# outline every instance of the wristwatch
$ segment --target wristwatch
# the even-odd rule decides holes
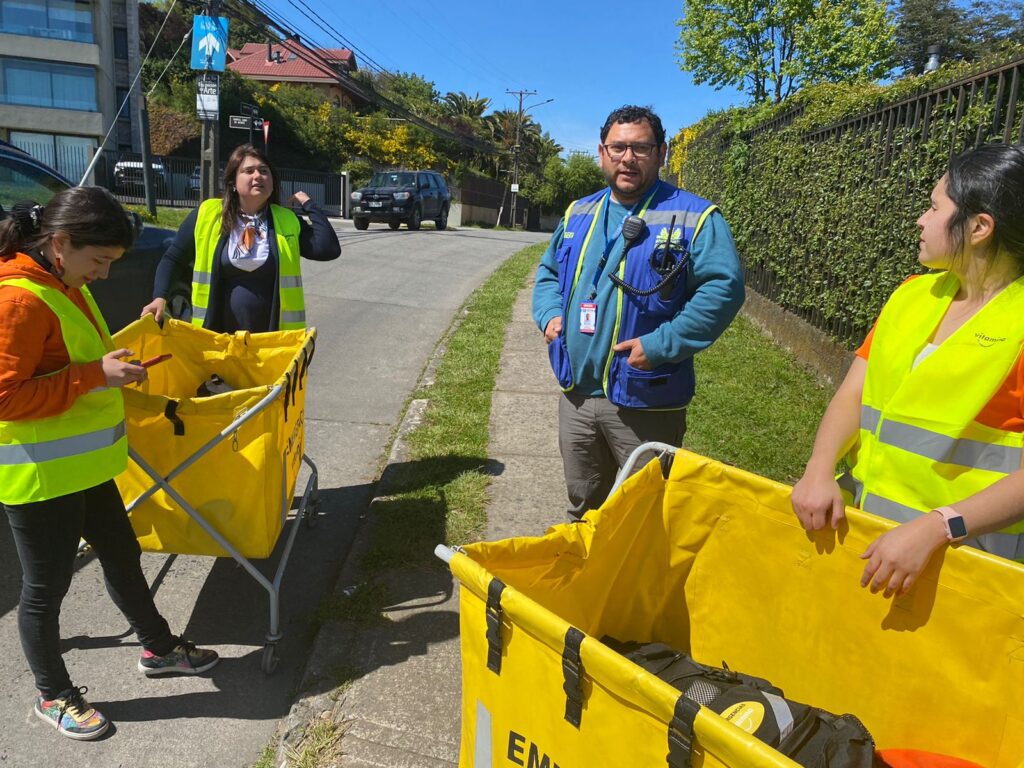
[[[953,543],[961,541],[968,536],[966,524],[962,516],[951,507],[947,506],[933,510],[941,516],[945,528],[947,539]]]

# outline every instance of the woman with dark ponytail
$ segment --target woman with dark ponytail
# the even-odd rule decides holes
[[[129,361],[131,350],[114,348],[106,325],[86,286],[107,276],[110,266],[133,244],[139,225],[105,189],[78,186],[57,194],[45,208],[30,202],[18,203],[0,226],[0,499],[6,511],[23,572],[18,624],[22,645],[38,689],[33,712],[63,735],[78,740],[96,739],[108,729],[108,720],[85,701],[86,688],[73,685],[61,655],[59,625],[60,606],[71,582],[79,540],[89,542],[99,559],[110,596],[134,629],[144,649],[137,668],[146,675],[203,672],[218,662],[218,655],[173,635],[155,605],[140,565],[141,552],[114,480],[127,466],[127,448],[121,387],[146,379],[146,368]]]
[[[919,219],[918,262],[932,272],[907,279],[890,297],[823,417],[806,471],[792,491],[792,506],[806,530],[839,527],[847,503],[901,524],[875,539],[861,556],[866,562],[860,584],[888,597],[905,593],[915,584],[924,568],[950,544],[969,545],[1008,559],[1024,561],[1024,152],[1024,146],[991,143],[955,157],[932,191],[930,204]],[[852,469],[837,480],[833,471],[845,455]]]

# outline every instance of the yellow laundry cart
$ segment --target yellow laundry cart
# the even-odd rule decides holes
[[[150,367],[146,383],[124,388],[130,466],[116,479],[141,547],[146,551],[232,557],[267,590],[270,602],[270,626],[261,663],[268,675],[278,664],[276,645],[280,638],[279,589],[301,518],[312,525],[317,507],[317,469],[304,452],[305,385],[315,346],[316,329],[262,333],[217,334],[177,320],[167,320],[161,328],[149,314],[120,331],[114,338],[116,346],[128,348],[142,361],[169,354],[168,359]],[[266,558],[274,551],[288,516],[303,463],[310,469],[273,581],[262,574],[249,560]]]
[[[580,523],[556,525],[545,536],[478,543],[456,550],[437,548],[460,583],[462,701],[461,768],[547,767],[552,768],[728,766],[732,768],[793,767],[797,764],[707,708],[683,707],[681,693],[600,642],[606,636],[622,641],[661,642],[691,654],[699,662],[769,679],[790,699],[861,719],[881,749],[916,749],[956,756],[992,768],[1024,767],[1024,567],[968,547],[950,548],[932,561],[908,596],[889,600],[860,587],[864,548],[893,523],[851,508],[840,531],[804,532],[789,505],[789,487],[688,452],[678,451],[665,479],[662,462],[653,459]]]

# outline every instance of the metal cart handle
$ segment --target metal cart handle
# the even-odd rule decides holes
[[[609,495],[617,490],[621,485],[632,473],[634,468],[639,461],[640,457],[647,453],[654,453],[660,456],[668,453],[674,455],[678,448],[665,443],[657,442],[648,442],[640,445],[633,451],[622,468],[618,472],[614,483]]]

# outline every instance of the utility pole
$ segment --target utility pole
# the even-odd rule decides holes
[[[520,136],[523,119],[523,103],[524,97],[536,95],[537,91],[521,90],[515,91],[506,89],[506,94],[518,96],[518,106],[514,144],[512,149],[513,155],[513,161],[511,189],[511,228],[515,229],[516,224],[517,200],[519,173]]]
[[[201,200],[219,197],[218,185],[219,167],[219,106],[216,119],[211,119],[208,115],[202,118],[200,169],[200,184]],[[213,87],[219,105],[219,72],[202,71],[196,77],[201,83],[200,87]],[[206,0],[205,6],[206,14],[212,19],[216,19],[219,15],[221,0]],[[209,68],[213,50],[207,46],[207,67]]]
[[[150,133],[147,99],[144,92],[139,99],[139,110],[138,121],[140,132],[140,144],[143,174],[145,205],[151,216],[156,216],[155,194],[151,160]]]

